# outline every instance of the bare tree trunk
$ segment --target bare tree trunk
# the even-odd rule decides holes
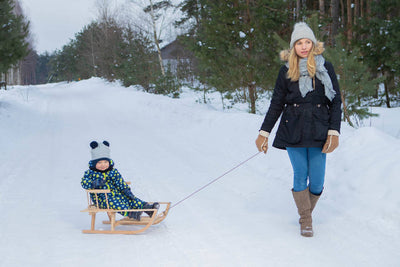
[[[342,91],[341,89],[341,97],[343,108],[344,121],[347,121],[348,122],[350,126],[354,127],[353,123],[351,121],[350,117],[348,113],[347,106],[345,100],[344,91],[346,90]]]
[[[391,108],[390,100],[389,89],[389,85],[386,79],[384,82],[385,91],[386,103],[387,108]]]
[[[90,37],[91,35],[91,40],[90,44],[91,50],[91,56],[92,60],[93,72],[94,77],[97,77],[96,67],[95,60],[94,50],[93,43],[94,45],[93,34],[93,28],[91,31]]]
[[[319,6],[320,18],[322,19],[324,17],[325,13],[325,1],[323,0],[319,0]]]
[[[319,0],[319,20],[322,21],[323,21],[326,15],[325,10],[325,0]],[[329,35],[329,27],[328,25],[326,26],[321,27],[320,36],[322,40],[325,36]]]
[[[149,0],[151,9],[150,15],[151,15],[153,29],[153,33],[154,41],[155,42],[158,54],[159,62],[162,74],[165,78],[165,71],[164,67],[163,62],[161,51],[158,38],[157,36],[156,21],[154,13],[152,0]]]
[[[346,101],[346,94],[347,88],[345,87],[343,88],[341,88],[340,93],[343,109],[343,121],[347,121],[348,122],[350,126],[354,127],[353,123],[351,121],[350,116],[348,112]],[[336,73],[340,73],[343,78],[343,80],[346,80],[346,73],[344,73],[344,71],[343,66],[338,66],[337,70],[338,72]]]
[[[256,86],[254,82],[254,74],[252,69],[247,75],[248,91],[250,102],[250,107],[251,111],[250,112],[254,114],[256,113],[256,97],[257,99],[256,92]],[[251,36],[248,41],[247,56],[247,57],[250,62],[251,58],[251,54],[253,53],[254,46],[253,43],[253,39],[252,37],[253,35],[250,30],[248,33]],[[246,18],[246,23],[249,27],[250,29],[252,21],[250,10],[250,0],[247,0],[247,8],[245,16]],[[246,92],[244,93],[245,97],[246,97]]]
[[[25,85],[32,84],[36,84],[36,75],[35,71],[37,59],[36,57],[36,53],[32,50],[30,50],[29,54],[21,61],[19,63],[20,75],[21,79],[20,84]]]
[[[354,0],[354,11],[353,22],[354,20],[353,24],[356,25],[358,24],[359,17],[360,11],[360,1],[363,1],[361,0]],[[357,31],[353,31],[353,34],[352,39],[353,37],[356,41],[358,37]]]
[[[301,0],[297,0],[296,3],[296,20],[299,20],[300,14],[301,4]]]
[[[352,6],[351,0],[347,0],[347,33],[348,43],[349,45],[352,39],[352,10],[351,6]]]
[[[343,1],[344,0],[340,0],[341,13],[340,17],[341,27],[343,28],[346,23],[345,10],[345,5]]]
[[[387,108],[391,108],[390,94],[391,90],[393,93],[396,87],[394,78],[394,74],[389,71],[382,71],[382,74],[385,78],[384,83],[383,81],[384,87],[386,102],[386,104]]]
[[[364,13],[365,15],[364,10],[364,0],[360,0],[360,17],[363,18],[364,18]]]
[[[8,73],[6,73],[8,72],[4,73],[4,78],[5,76],[4,82],[5,80],[4,89],[7,90],[8,77]]]
[[[256,90],[255,85],[256,84],[252,83],[248,85],[249,96],[250,100],[250,112],[254,114],[256,113]]]
[[[339,23],[339,0],[332,0],[331,3],[331,15],[332,19],[331,34],[331,41],[332,45],[335,45],[336,43],[336,37],[338,33]]]
[[[360,0],[354,0],[354,15],[353,22],[354,20],[354,25],[357,25],[357,20],[359,19],[360,9]]]
[[[369,22],[371,18],[371,0],[366,0],[366,11],[365,11],[366,13],[366,17]]]

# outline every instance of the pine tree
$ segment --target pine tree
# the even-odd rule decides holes
[[[383,0],[375,2],[371,8],[372,12],[371,16],[362,19],[357,29],[361,38],[358,40],[354,40],[354,45],[359,48],[363,56],[363,61],[367,63],[370,69],[375,75],[384,77],[384,86],[386,102],[386,107],[391,107],[391,98],[397,95],[400,99],[400,88],[395,81],[399,79],[400,65],[400,9],[397,0]]]
[[[71,40],[69,44],[63,46],[62,51],[56,51],[55,56],[50,60],[49,64],[51,67],[50,76],[49,80],[53,82],[56,81],[71,81],[76,80],[80,78],[90,78],[88,77],[81,77],[79,74],[77,69],[78,67],[76,51],[76,40]]]
[[[337,44],[334,48],[327,48],[325,53],[326,59],[332,63],[335,69],[336,74],[338,78],[343,106],[344,121],[346,121],[352,126],[361,120],[372,116],[376,116],[376,114],[370,113],[367,106],[369,103],[368,101],[374,96],[378,85],[383,80],[380,78],[373,78],[368,70],[368,66],[360,61],[360,53],[356,48],[351,51],[345,50],[342,45],[343,41],[339,36]]]
[[[50,69],[50,61],[53,56],[53,55],[48,53],[48,52],[43,53],[45,54],[41,54],[37,56],[36,73],[36,80],[37,84],[43,84],[48,82]]]
[[[223,1],[198,0],[197,3],[189,0],[181,6],[181,11],[186,13],[185,20],[190,20],[189,15],[196,22],[190,32],[191,48],[199,60],[200,80],[205,83],[212,86],[222,93],[238,94],[249,102],[250,112],[255,114],[256,110],[257,89],[262,88],[266,89],[272,86],[278,67],[275,60],[277,56],[278,45],[273,37],[275,32],[285,24],[285,10],[281,9],[283,1],[262,0],[246,1],[241,0],[233,1],[221,0]]]
[[[151,85],[161,73],[159,68],[156,54],[152,49],[152,42],[142,34],[134,31],[130,27],[126,27],[123,37],[124,41],[120,44],[121,48],[119,56],[121,63],[115,67],[118,78],[122,80],[124,86],[136,85],[137,84],[142,86],[148,93],[151,89]]]
[[[0,3],[0,25],[1,29],[0,32],[0,73],[5,73],[14,65],[20,60],[24,58],[29,52],[28,45],[26,38],[28,34],[28,30],[29,24],[24,21],[24,17],[21,15],[16,15],[13,10],[14,9],[14,5],[12,0],[2,0]]]
[[[79,65],[79,70],[87,72],[87,75],[92,76],[103,77],[111,81],[115,79],[115,65],[119,65],[118,55],[120,52],[120,45],[123,41],[123,27],[119,26],[115,20],[111,18],[107,18],[109,19],[98,22],[92,22],[89,26],[85,27],[83,31],[78,34],[76,38],[77,42],[77,49]],[[87,66],[85,70],[80,66],[83,66]]]

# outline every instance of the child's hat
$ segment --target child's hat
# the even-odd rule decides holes
[[[299,22],[294,25],[294,29],[291,35],[290,48],[291,49],[296,41],[301,39],[306,38],[312,41],[314,44],[314,46],[317,42],[316,38],[311,28],[304,22]]]
[[[92,161],[97,161],[105,159],[106,160],[110,160],[110,150],[109,146],[110,146],[109,142],[105,141],[104,141],[101,143],[95,142],[97,141],[93,141],[90,143],[90,147],[93,149],[91,151]]]

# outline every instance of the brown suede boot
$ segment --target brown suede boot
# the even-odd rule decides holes
[[[312,237],[313,235],[312,223],[311,210],[311,205],[309,189],[308,188],[304,190],[299,192],[294,192],[292,188],[292,191],[293,197],[297,207],[300,217],[299,221],[300,225],[301,235],[307,237]]]
[[[310,192],[309,191],[310,195],[311,210],[311,214],[312,213],[322,193],[318,195],[313,194]]]

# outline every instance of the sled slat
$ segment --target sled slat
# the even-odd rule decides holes
[[[124,230],[83,230],[82,233],[93,234],[117,234],[132,235],[141,233],[145,231],[149,227],[134,231]]]
[[[91,213],[91,230],[94,230],[95,226],[95,223],[96,213]]]
[[[151,218],[147,216],[141,217],[141,220],[139,221],[127,218],[124,218],[118,221],[118,225],[146,225]],[[171,202],[157,202],[161,205],[166,205],[166,207],[164,211],[158,213],[155,219],[154,220],[153,225],[158,224],[165,219],[169,211],[170,206]],[[110,221],[103,221],[103,224],[109,224],[112,222]],[[149,211],[145,209],[141,209],[139,210],[134,210],[137,211]],[[153,211],[157,212],[158,211],[154,209]]]

